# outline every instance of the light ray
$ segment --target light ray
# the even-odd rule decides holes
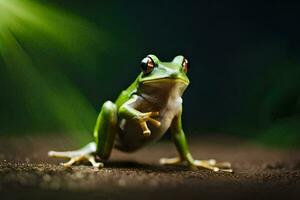
[[[17,91],[23,91],[19,96],[24,99],[24,104],[30,111],[30,117],[37,123],[46,124],[49,118],[54,119],[58,126],[53,130],[62,128],[66,131],[83,131],[87,132],[92,130],[91,129],[97,114],[92,106],[71,81],[66,78],[66,77],[58,67],[49,68],[44,72],[43,66],[36,64],[35,60],[39,59],[25,50],[21,41],[24,41],[31,46],[57,52],[58,55],[62,54],[67,59],[79,61],[82,68],[88,66],[94,62],[96,57],[93,53],[91,46],[99,43],[98,37],[103,35],[95,26],[76,16],[68,14],[54,8],[40,4],[35,1],[0,0],[0,56],[4,59],[7,74],[13,81]],[[48,59],[44,66],[56,66],[55,62],[48,63]]]

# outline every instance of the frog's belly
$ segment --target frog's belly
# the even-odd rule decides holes
[[[141,127],[137,122],[132,120],[120,119],[119,124],[120,130],[118,135],[116,138],[116,148],[120,149],[120,150],[129,152],[134,151],[152,142],[156,141],[161,138],[168,129],[175,115],[177,115],[179,111],[181,104],[181,99],[170,99],[163,105],[157,105],[144,100],[140,97],[138,97],[135,103],[132,104],[132,107],[141,112],[148,112],[159,111],[160,115],[157,117],[152,117],[156,120],[161,122],[161,126],[157,127],[153,125],[149,122],[147,122],[148,127],[151,132],[151,136],[147,137],[143,135],[143,131]]]

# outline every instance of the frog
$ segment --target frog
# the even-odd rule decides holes
[[[181,55],[176,56],[171,62],[161,62],[157,56],[150,54],[141,60],[140,67],[141,71],[133,83],[127,89],[123,90],[115,101],[107,101],[103,104],[96,121],[94,129],[94,141],[89,143],[85,146],[78,150],[70,151],[48,151],[50,157],[66,158],[70,160],[62,164],[68,168],[75,163],[88,162],[93,166],[99,168],[104,167],[104,163],[110,158],[111,153],[114,148],[126,153],[132,153],[150,144],[158,141],[167,132],[169,132],[178,152],[178,156],[171,158],[161,158],[158,162],[162,165],[176,165],[184,163],[192,169],[197,169],[201,168],[211,170],[215,172],[233,172],[230,162],[218,162],[214,159],[204,160],[198,160],[194,159],[190,151],[182,125],[183,102],[182,97],[186,89],[190,83],[188,76],[188,72],[190,67],[188,59]]]

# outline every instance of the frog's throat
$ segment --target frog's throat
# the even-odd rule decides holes
[[[144,84],[151,83],[161,81],[177,82],[181,82],[185,84],[186,85],[190,84],[188,83],[190,82],[181,78],[175,77],[177,78],[166,77],[168,78],[160,78],[149,80],[145,80],[141,82]]]

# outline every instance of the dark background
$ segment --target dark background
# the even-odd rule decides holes
[[[66,38],[58,45],[50,40],[46,30],[34,30],[26,35],[31,26],[24,22],[24,31],[10,31],[30,60],[31,72],[26,63],[11,54],[0,53],[0,134],[37,134],[59,132],[85,132],[90,135],[99,109],[105,100],[113,100],[133,81],[140,71],[139,64],[142,58],[151,53],[156,55],[163,61],[170,61],[177,55],[181,54],[189,58],[190,66],[189,76],[191,83],[184,96],[184,126],[188,135],[206,134],[212,132],[219,132],[236,135],[273,145],[292,147],[300,146],[300,66],[299,38],[300,4],[286,1],[115,1],[80,1],[45,0],[41,1],[31,1],[50,9],[58,10],[62,13],[66,13],[69,20],[65,22],[46,12],[36,18],[45,17],[45,24],[54,25],[52,36],[64,34]],[[7,51],[10,45],[5,46],[0,35],[0,44]],[[69,50],[62,48],[65,42],[70,46]],[[79,19],[84,21],[79,26],[75,25]],[[22,19],[18,19],[21,24]]]

